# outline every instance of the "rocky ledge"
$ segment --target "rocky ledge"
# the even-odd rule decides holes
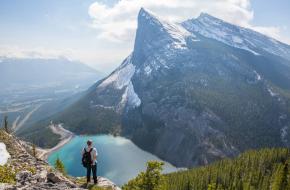
[[[0,129],[0,142],[5,144],[10,155],[7,163],[1,168],[0,172],[7,172],[9,173],[0,174],[0,190],[44,190],[48,189],[59,190],[77,190],[86,189],[83,182],[82,178],[76,178],[69,176],[64,175],[48,165],[46,161],[33,156],[31,144],[22,141],[10,134],[8,134],[4,131]],[[110,181],[102,177],[98,177],[98,184],[96,189],[100,190],[103,188],[107,190],[122,190]],[[92,189],[94,185],[90,185],[90,189]]]

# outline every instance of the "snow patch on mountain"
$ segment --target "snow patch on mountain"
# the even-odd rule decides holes
[[[243,41],[240,37],[236,36],[233,36],[232,38],[233,42],[240,44],[244,42]]]
[[[147,10],[143,9],[141,9],[139,16],[142,18],[146,19],[148,23],[149,23],[152,25],[158,25],[160,29],[160,31],[167,33],[173,41],[173,42],[170,47],[170,48],[179,49],[187,49],[187,45],[186,40],[188,37],[195,38],[196,38],[196,36],[188,31],[183,27],[179,24],[170,22],[161,18],[157,16],[153,13]]]
[[[131,56],[129,56],[119,68],[115,71],[106,79],[98,86],[102,88],[103,88],[109,85],[113,84],[115,88],[120,89],[121,89],[128,85],[131,81],[131,79],[135,72],[135,67],[132,63],[131,60]]]
[[[273,91],[269,86],[267,89],[267,90],[272,97],[276,97],[278,94]]]
[[[175,42],[172,44],[175,49],[186,49],[187,47],[186,38],[190,37],[188,36],[193,36],[186,30],[182,27],[176,24],[169,23],[165,22],[163,22],[163,25],[169,35],[174,39],[175,39]]]
[[[256,76],[256,80],[258,81],[262,80],[262,78],[260,74],[256,72],[258,71],[254,70],[254,72]]]
[[[183,23],[183,26],[190,31],[199,33],[203,36],[222,42],[228,45],[236,48],[243,49],[252,53],[255,55],[259,55],[260,54],[256,52],[247,46],[245,44],[242,36],[237,32],[236,34],[234,33],[228,28],[224,25],[224,22],[211,16],[206,14],[202,14],[198,19],[190,20]]]
[[[122,99],[120,104],[123,105],[127,105],[131,108],[139,107],[141,105],[141,101],[137,94],[135,93],[134,88],[134,87],[131,81],[130,82],[128,86],[127,86],[125,91],[123,95],[122,94]]]
[[[286,144],[287,143],[288,143],[287,137],[288,133],[288,126],[284,126],[280,131],[281,135],[281,138],[282,142]]]
[[[98,108],[107,109],[114,110],[114,107],[112,106],[106,106],[98,104],[96,105],[91,105],[91,108]]]
[[[10,157],[10,154],[8,152],[6,148],[6,145],[4,143],[0,142],[0,164],[1,166],[5,165]]]
[[[145,67],[144,70],[146,74],[146,75],[150,75],[152,71],[151,67],[149,65]]]
[[[231,24],[219,19],[205,13],[202,13],[197,19],[193,19],[183,22],[182,24],[188,31],[198,33],[203,36],[209,38],[214,39],[221,42],[233,47],[246,50],[256,55],[260,55],[259,51],[265,51],[272,54],[277,55],[290,60],[290,46],[282,43],[274,39],[259,33],[250,29],[245,28],[234,25]]]
[[[113,87],[120,90],[124,88],[126,88],[123,95],[122,94],[122,99],[119,105],[119,110],[125,106],[126,105],[127,105],[134,108],[140,106],[141,102],[140,98],[138,96],[135,92],[131,79],[135,73],[135,67],[132,63],[132,56],[129,56],[117,70],[115,71],[97,87],[99,88],[103,88],[108,86],[109,85],[113,85]],[[108,108],[111,109],[111,107]],[[101,105],[96,105],[99,106]]]

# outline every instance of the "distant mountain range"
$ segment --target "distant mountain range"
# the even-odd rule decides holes
[[[34,59],[10,58],[0,57],[0,87],[3,91],[6,90],[14,90],[18,88],[24,90],[27,88],[37,88],[55,87],[53,88],[62,87],[74,87],[72,88],[79,87],[83,85],[88,85],[88,81],[96,81],[102,77],[101,73],[79,62],[69,60],[65,58],[49,59]]]
[[[34,123],[34,122],[47,117],[63,109],[76,100],[79,95],[76,95],[84,91],[97,81],[103,77],[101,73],[77,61],[71,61],[65,58],[45,59],[33,58],[12,58],[0,57],[0,119],[1,125],[3,116],[7,115],[9,120],[15,131],[26,125],[29,126]]]
[[[255,149],[265,147],[274,147],[289,146],[290,140],[290,46],[251,30],[230,24],[207,14],[202,14],[196,19],[188,20],[179,24],[166,21],[143,9],[138,15],[138,26],[134,49],[131,55],[113,72],[109,76],[93,85],[78,101],[59,114],[50,118],[22,133],[22,136],[28,139],[36,138],[46,127],[47,121],[62,122],[67,129],[79,134],[114,133],[130,138],[139,146],[180,167],[188,167],[205,164],[227,157],[232,157],[248,149]],[[50,140],[42,137],[43,146]]]

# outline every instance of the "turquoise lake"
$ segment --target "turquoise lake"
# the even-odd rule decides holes
[[[76,136],[68,143],[60,149],[49,156],[48,161],[52,166],[58,156],[63,162],[65,166],[66,170],[68,174],[77,177],[86,175],[86,170],[81,164],[81,151],[85,146],[88,139],[93,139],[94,145],[97,149],[98,153],[98,176],[102,176],[107,178],[111,180],[118,185],[122,185],[128,181],[136,176],[140,171],[144,171],[146,167],[146,162],[152,160],[160,160],[159,158],[149,153],[144,151],[138,147],[129,140],[121,137],[115,137],[108,135],[101,135],[97,136]],[[165,162],[164,171],[165,173],[172,172],[178,170],[170,164]]]

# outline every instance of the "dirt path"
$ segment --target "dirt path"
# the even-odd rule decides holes
[[[38,153],[38,157],[42,159],[47,160],[48,156],[53,152],[56,151],[62,147],[66,144],[75,136],[74,133],[71,132],[63,128],[61,124],[55,125],[53,124],[48,127],[52,130],[53,134],[54,133],[61,136],[61,141],[54,147],[50,149],[37,149]]]

